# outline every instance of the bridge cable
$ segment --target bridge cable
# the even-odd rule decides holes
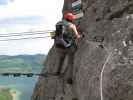
[[[30,37],[22,38],[18,38],[14,39],[16,38],[6,39],[0,39],[0,41],[6,41],[19,40],[30,39],[34,39],[45,38],[52,37],[50,36],[46,36],[42,37],[43,36],[39,37]]]
[[[33,35],[37,35],[44,34],[42,35],[46,34],[50,34],[48,33],[30,33],[28,34],[15,34],[3,35],[5,34],[1,35],[0,34],[0,38],[3,37],[11,37],[22,36]]]
[[[45,33],[54,32],[56,30],[46,30],[42,31],[30,31],[20,32],[12,33],[0,34],[1,35],[9,35],[13,34],[14,35],[19,34],[32,33]]]

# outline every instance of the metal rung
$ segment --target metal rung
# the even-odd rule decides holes
[[[75,15],[77,20],[79,18],[80,18],[84,16],[83,12],[80,13]]]
[[[79,0],[71,0],[71,3],[73,3],[79,1]],[[80,1],[81,1],[81,0]]]
[[[76,5],[78,6],[75,6],[71,9],[74,10],[79,9],[79,10],[83,7],[80,5]]]
[[[72,7],[76,6],[80,4],[81,4],[81,0],[78,0],[72,3]]]

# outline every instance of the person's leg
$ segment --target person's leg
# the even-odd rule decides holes
[[[61,72],[63,65],[66,55],[65,49],[63,49],[59,51],[58,50],[59,54],[57,59],[58,63],[57,61],[57,66],[58,66],[56,74],[58,75],[62,73]]]
[[[74,60],[75,48],[70,48],[70,51],[68,53],[68,63],[66,71],[68,71],[68,75],[67,82],[68,84],[72,84],[73,82],[73,70]]]

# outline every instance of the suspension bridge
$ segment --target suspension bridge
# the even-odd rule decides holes
[[[4,76],[7,77],[11,76],[15,77],[19,77],[23,76],[28,77],[40,76],[45,77],[54,76],[58,76],[56,74],[52,73],[0,73],[0,76]]]

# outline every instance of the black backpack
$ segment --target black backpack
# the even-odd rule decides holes
[[[62,21],[58,21],[60,22],[57,22],[55,27],[56,27],[55,33],[55,37],[57,37],[61,35],[63,35],[64,31],[64,26]]]
[[[62,21],[58,21],[60,22],[57,22],[56,27],[54,39],[56,45],[66,47],[66,48],[71,46],[71,42],[70,44],[67,40],[66,42],[64,35],[66,26],[64,25]]]

